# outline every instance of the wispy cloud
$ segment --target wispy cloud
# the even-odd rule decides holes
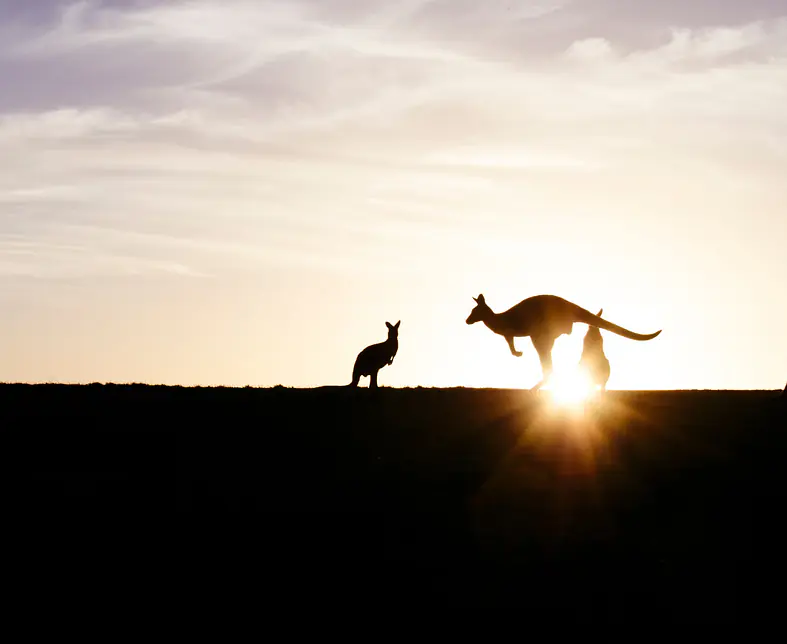
[[[179,48],[192,53],[182,71],[193,80],[160,87],[137,83],[138,99],[126,105],[17,111],[0,116],[0,141],[17,153],[12,184],[6,179],[3,203],[61,204],[82,194],[81,217],[94,209],[94,222],[124,220],[145,227],[155,211],[163,228],[190,229],[187,220],[207,222],[204,233],[222,238],[236,221],[262,231],[312,212],[308,222],[331,216],[340,229],[350,221],[316,200],[329,186],[337,188],[335,210],[349,210],[368,200],[376,162],[423,171],[442,168],[459,176],[503,170],[513,174],[547,170],[575,173],[623,164],[636,149],[661,147],[670,133],[714,154],[719,137],[735,137],[780,155],[786,121],[773,106],[786,99],[785,66],[778,64],[785,31],[783,21],[699,30],[673,29],[665,43],[653,49],[621,52],[602,36],[565,43],[565,66],[475,56],[459,43],[412,40],[402,28],[415,22],[451,34],[467,25],[467,15],[440,3],[413,3],[401,14],[366,12],[355,26],[320,21],[309,3],[193,2],[128,9],[81,1],[62,7],[56,24],[10,50],[12,56],[52,57],[51,65],[69,52],[91,51],[88,68],[114,56],[120,64],[143,46]],[[507,10],[502,4],[470,11],[481,26],[505,28],[561,10],[561,6],[533,4],[517,17],[501,22]],[[416,182],[400,196],[437,211],[445,199],[436,193],[425,199]],[[160,49],[161,65],[175,67],[184,59]],[[642,130],[642,119],[651,112],[662,121],[656,128]],[[189,102],[197,91],[227,100]],[[726,128],[745,120],[758,124],[731,134]],[[705,67],[685,69],[675,65],[703,60]],[[749,60],[729,60],[729,54],[751,53]],[[303,188],[314,198],[308,200],[292,195]],[[167,92],[176,106],[159,100]]]

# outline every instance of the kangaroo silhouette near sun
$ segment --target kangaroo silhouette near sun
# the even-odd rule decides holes
[[[377,381],[378,371],[386,365],[391,365],[398,350],[398,331],[401,320],[394,325],[386,321],[386,325],[388,329],[388,337],[384,342],[368,346],[359,353],[354,364],[352,381],[347,387],[357,387],[361,376],[370,376],[370,390],[378,387]]]
[[[590,325],[583,341],[583,349],[579,364],[580,369],[584,370],[588,377],[592,386],[599,385],[602,391],[606,391],[606,385],[610,376],[610,363],[603,350],[603,339],[599,327]],[[601,316],[603,312],[601,308],[596,315]]]
[[[481,321],[491,330],[505,338],[513,355],[520,358],[523,354],[515,349],[514,338],[530,336],[532,343],[538,354],[542,370],[542,379],[530,391],[538,390],[547,383],[552,373],[552,350],[555,340],[562,334],[570,335],[574,323],[583,323],[603,329],[633,340],[644,341],[652,339],[660,334],[662,330],[649,334],[639,334],[614,324],[569,301],[555,295],[538,295],[526,299],[502,313],[496,313],[486,304],[484,296],[480,294],[477,298],[472,299],[477,303],[466,320],[468,325]]]

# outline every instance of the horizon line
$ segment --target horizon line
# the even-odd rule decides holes
[[[229,385],[215,384],[211,385],[153,384],[145,382],[60,382],[56,381],[36,382],[8,382],[2,381],[0,386],[28,386],[32,387],[59,386],[85,387],[89,386],[154,387],[162,387],[188,389],[257,389],[261,390],[276,389],[288,389],[302,391],[307,391],[325,389],[346,389],[347,385],[332,385],[298,386],[278,384],[274,385]],[[661,388],[643,389],[607,388],[607,392],[740,392],[779,392],[784,391],[782,387],[771,388],[677,388],[673,389]],[[502,387],[486,387],[459,385],[443,386],[425,386],[421,385],[399,386],[386,386],[380,385],[380,389],[398,390],[421,389],[443,390],[458,389],[467,389],[487,391],[514,391],[529,392],[528,388]],[[359,387],[363,391],[369,387]]]

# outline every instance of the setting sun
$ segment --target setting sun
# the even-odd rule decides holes
[[[578,369],[575,369],[561,373],[555,373],[550,383],[543,388],[548,392],[554,401],[561,406],[572,406],[580,404],[592,397],[595,391],[584,372]]]

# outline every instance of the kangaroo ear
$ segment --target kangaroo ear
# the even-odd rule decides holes
[[[478,303],[478,298],[474,297],[472,298],[474,302]]]
[[[388,329],[393,329],[393,327],[387,320],[385,323]]]
[[[399,321],[395,324],[393,328],[398,329],[400,325],[401,320]]]
[[[485,299],[483,295],[484,294],[479,294],[478,298],[475,300],[480,304],[485,304]]]
[[[603,308],[601,309],[600,309],[596,315],[600,317],[601,316],[603,312]]]

